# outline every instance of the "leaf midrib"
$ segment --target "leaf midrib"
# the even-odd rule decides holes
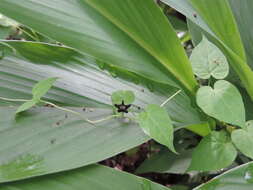
[[[97,7],[92,3],[89,1],[84,1],[88,4],[103,16],[114,25],[128,36],[147,52],[147,53],[153,57],[171,73],[180,83],[184,85],[186,89],[188,89],[192,94],[192,87],[191,87],[181,79],[182,77],[175,72],[175,70],[171,68],[166,64],[164,62],[161,58],[148,47],[143,43],[141,39],[140,39],[136,36],[130,32],[128,32],[127,28],[123,25],[118,22],[118,21],[101,9]]]

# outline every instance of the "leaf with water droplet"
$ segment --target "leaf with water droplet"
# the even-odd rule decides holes
[[[217,79],[222,79],[226,77],[228,75],[229,71],[229,66],[226,58],[223,54],[219,48],[218,48],[204,37],[203,37],[202,41],[194,48],[190,57],[190,61],[191,61],[194,73],[196,75],[200,78],[204,79],[208,79],[212,76]]]
[[[128,90],[118,90],[120,91],[113,92],[112,96],[111,97],[112,102],[113,106],[115,104],[121,104],[123,100],[125,104],[132,104],[134,102],[135,98],[135,96],[133,92]]]
[[[145,179],[143,179],[142,182],[142,190],[151,190],[151,182]]]
[[[15,159],[10,161],[11,162],[5,163],[0,165],[0,175],[2,180],[5,179],[6,181],[24,178],[36,175],[38,175],[44,172],[42,169],[43,167],[43,158],[40,156],[28,154],[27,155],[23,155],[19,156]]]
[[[251,165],[247,167],[244,178],[247,182],[248,183],[253,183],[253,166]]]
[[[231,137],[233,142],[238,149],[245,155],[253,159],[253,151],[252,147],[253,141],[253,119],[252,121],[248,121],[246,124],[246,129],[242,129],[236,130],[233,131]]]
[[[237,152],[231,141],[231,140],[227,133],[224,131],[216,132],[218,131],[213,131],[211,134],[203,138],[199,144],[195,149],[192,156],[192,161],[190,166],[188,170],[191,171],[191,170],[204,171],[209,171],[218,170],[226,167],[232,164],[236,157],[237,153]]]
[[[214,85],[214,89],[209,86],[204,86],[200,88],[197,92],[197,98],[196,96],[198,106],[208,115],[213,117],[219,120],[227,123],[236,125],[241,127],[245,127],[245,110],[243,101],[240,93],[235,86],[228,82],[224,80],[218,80]]]
[[[151,104],[146,107],[145,111],[139,114],[137,119],[140,126],[147,135],[148,135],[156,141],[168,147],[172,152],[176,153],[173,143],[174,135],[174,131],[173,127],[172,122],[166,110],[163,108],[159,106],[154,104]]]

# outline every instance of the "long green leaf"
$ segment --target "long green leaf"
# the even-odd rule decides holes
[[[203,184],[198,187],[194,188],[194,190],[235,190],[239,189],[242,190],[250,190],[252,189],[253,181],[253,162],[249,162],[249,163],[239,166],[228,171],[216,177],[208,182]]]
[[[202,0],[201,1],[195,0],[188,1],[186,0],[180,0],[176,1],[172,0],[161,0],[176,9],[180,12],[188,17],[192,21],[199,26],[205,31],[211,35],[215,40],[226,55],[229,60],[232,67],[235,71],[241,80],[248,93],[253,100],[253,85],[251,81],[253,80],[253,73],[246,61],[246,58],[238,29],[233,15],[230,7],[227,0],[222,1],[216,0],[215,1],[209,0],[208,1]]]
[[[0,101],[1,130],[0,139],[2,145],[0,149],[0,182],[7,181],[66,170],[97,162],[139,145],[149,139],[135,123],[125,123],[120,120],[111,120],[95,126],[88,124],[80,118],[62,111],[58,111],[54,108],[42,108],[36,107],[29,111],[24,113],[15,119],[15,113],[16,107],[8,107],[13,106],[12,102]],[[32,88],[37,81],[43,78],[54,77],[59,77],[54,88],[45,95],[45,99],[63,105],[71,105],[75,110],[80,112],[86,117],[93,120],[100,119],[112,114],[111,103],[111,94],[116,90],[130,90],[134,92],[137,100],[133,103],[143,108],[150,103],[159,104],[166,100],[166,96],[157,95],[142,87],[129,83],[118,78],[114,78],[108,73],[99,71],[93,59],[91,59],[76,52],[69,48],[38,43],[24,42],[17,42],[13,41],[8,43],[17,50],[17,55],[6,55],[0,62],[0,81],[1,87],[0,96],[10,98],[23,98],[28,99],[32,97]],[[182,127],[205,122],[194,108],[192,108],[189,100],[186,95],[180,93],[165,106],[172,118],[174,126]],[[167,91],[168,94],[175,92],[173,88]],[[84,105],[86,108],[85,112],[81,111]],[[146,80],[140,77],[139,80]],[[97,109],[102,107],[106,109]]]
[[[230,5],[234,14],[235,19],[236,19],[239,31],[241,35],[242,40],[245,48],[245,52],[247,57],[247,62],[251,67],[253,70],[253,53],[252,55],[253,45],[252,43],[253,39],[253,35],[251,31],[250,33],[252,22],[252,13],[251,15],[253,8],[253,1],[249,0],[240,1],[234,0],[229,0]]]
[[[92,56],[106,64],[111,64],[142,75],[160,82],[177,86],[179,82],[182,87],[188,90],[191,94],[195,94],[197,84],[193,76],[189,62],[183,49],[173,29],[166,20],[165,16],[161,13],[152,0],[145,1],[145,0],[138,1],[112,0],[107,2],[76,0],[52,0],[36,1],[28,0],[12,1],[2,0],[0,7],[0,12],[52,38],[77,49]]]
[[[160,185],[152,182],[146,179],[142,178],[123,172],[112,169],[104,166],[96,165],[92,165],[84,168],[74,170],[66,172],[30,179],[16,182],[8,183],[0,185],[0,190],[35,190],[59,190],[57,189],[66,190],[82,190],[86,189],[93,190],[110,190],[114,189],[127,190],[131,189],[136,190],[168,190],[170,189]]]
[[[183,86],[192,93],[196,92],[195,91],[196,83],[193,75],[191,67],[182,46],[179,41],[171,25],[167,24],[166,17],[162,15],[162,12],[157,8],[152,0],[138,0],[134,1],[130,0],[111,0],[107,1],[91,0],[83,0],[85,1],[101,13],[105,17],[126,33],[144,49],[146,50],[163,65],[167,68],[174,77],[183,84]]]

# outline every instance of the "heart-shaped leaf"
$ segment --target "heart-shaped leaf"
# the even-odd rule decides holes
[[[253,150],[252,146],[253,142],[253,121],[248,121],[246,124],[246,129],[242,129],[236,130],[232,132],[232,140],[235,145],[242,153],[251,158],[253,158]]]
[[[141,112],[138,116],[138,120],[141,128],[142,128],[145,133],[158,142],[168,147],[171,151],[176,152],[173,143],[173,129],[172,122],[166,110],[163,108],[159,106],[154,104],[149,104],[145,110],[145,112]]]
[[[245,111],[243,101],[241,96],[239,92],[235,86],[228,82],[223,80],[219,80],[221,81],[217,81],[214,85],[214,89],[208,86],[201,87],[198,91],[197,94],[197,103],[200,108],[207,114],[221,121],[240,126],[240,127],[244,127],[245,125]]]
[[[114,92],[111,97],[113,105],[114,104],[121,104],[122,102],[123,100],[125,104],[132,104],[134,102],[135,98],[135,96],[133,92],[128,90],[121,90]]]
[[[209,135],[203,138],[202,140],[196,148],[193,153],[192,160],[189,170],[208,171],[221,169],[226,167],[233,163],[234,159],[236,158],[237,152],[235,148],[232,143],[230,138],[225,131],[218,132],[214,131]]]
[[[223,54],[219,48],[218,48],[204,37],[203,37],[202,41],[195,47],[192,53],[190,58],[193,68],[194,74],[203,79],[208,79],[212,76],[217,79],[222,79],[226,77],[228,75],[229,71],[229,66],[226,58]]]

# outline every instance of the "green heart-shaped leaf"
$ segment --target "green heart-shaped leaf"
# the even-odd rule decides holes
[[[216,170],[224,168],[228,166],[233,163],[234,159],[236,158],[237,152],[235,148],[232,143],[230,138],[225,131],[221,131],[221,132],[214,131],[209,135],[203,138],[202,140],[196,148],[193,153],[192,160],[189,170],[208,171]]]
[[[173,143],[173,137],[174,139],[173,133],[173,129],[172,122],[166,110],[163,108],[159,106],[154,104],[149,104],[145,110],[145,112],[141,112],[138,116],[138,120],[141,128],[142,128],[145,133],[158,142],[166,146],[172,151],[176,153]]]
[[[249,157],[253,159],[253,150],[252,146],[253,142],[253,121],[248,121],[246,124],[246,129],[242,129],[236,130],[232,132],[232,140],[236,147],[244,154]]]
[[[135,96],[133,92],[128,90],[124,91],[125,90],[121,90],[114,92],[111,97],[112,103],[115,104],[121,104],[122,102],[123,100],[125,104],[132,104],[134,102],[135,98]]]
[[[202,41],[196,46],[192,52],[190,59],[193,68],[194,74],[198,76],[199,78],[206,79],[210,78],[212,76],[217,79],[222,79],[226,77],[228,75],[229,71],[229,66],[226,58],[220,50],[215,45],[210,42],[204,37],[203,37]]]
[[[235,86],[228,82],[223,80],[219,80],[221,81],[217,81],[214,85],[214,89],[208,86],[201,87],[198,91],[197,94],[197,103],[200,108],[207,114],[221,121],[232,124],[237,125],[241,127],[245,127],[245,111],[243,101],[241,96],[239,92]]]

